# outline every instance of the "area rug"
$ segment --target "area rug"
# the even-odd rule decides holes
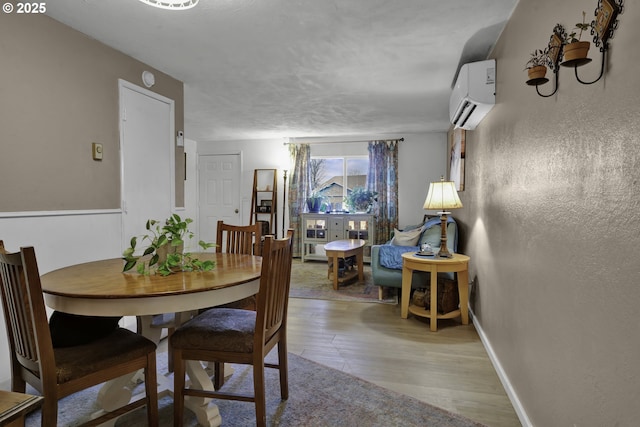
[[[358,282],[357,278],[347,283],[339,284],[339,289],[334,291],[332,279],[327,277],[328,269],[327,262],[313,261],[302,262],[298,259],[294,259],[292,267],[292,271],[290,297],[297,298],[304,298],[332,300],[397,304],[397,298],[392,289],[391,292],[385,292],[382,300],[379,300],[379,295],[378,287],[373,284],[370,265],[365,264],[364,269],[364,282]]]
[[[483,426],[476,422],[404,395],[390,391],[353,376],[289,353],[289,400],[281,401],[277,370],[266,368],[267,414],[267,424],[271,426],[294,427],[334,427],[368,426],[401,427],[460,427]],[[79,421],[95,410],[92,404],[98,392],[98,386],[88,390],[62,399],[59,404],[58,427],[67,427],[77,425]],[[222,420],[222,426],[236,427],[255,426],[255,412],[253,403],[216,400]],[[224,389],[236,392],[252,393],[253,387],[251,367],[233,364],[235,371],[225,384]],[[146,425],[146,408],[141,408],[120,418],[115,426],[137,427]],[[160,426],[173,426],[173,398],[167,395],[159,400]],[[36,411],[27,417],[26,427],[40,427],[40,412]],[[198,426],[196,418],[191,411],[185,410],[185,427]],[[166,352],[158,353],[158,374],[166,372]],[[143,391],[143,385],[139,384],[134,392]],[[275,355],[273,351],[267,358],[273,362]],[[166,379],[173,381],[170,374]]]

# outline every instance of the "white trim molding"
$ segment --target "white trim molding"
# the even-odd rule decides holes
[[[498,358],[491,345],[489,340],[472,310],[469,307],[469,312],[472,319],[472,322],[488,355],[505,390],[523,427],[533,427],[533,426],[526,413],[513,387],[512,386],[506,373],[502,367]]]

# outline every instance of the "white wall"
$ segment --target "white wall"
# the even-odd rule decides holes
[[[399,172],[398,180],[399,192],[398,196],[399,202],[399,227],[418,223],[427,212],[423,208],[430,182],[439,181],[443,174],[446,179],[447,163],[447,132],[437,133],[413,134],[405,135],[405,140],[400,143],[398,166]],[[433,210],[428,213],[433,214]],[[455,217],[455,211],[452,215]]]
[[[9,252],[18,251],[21,246],[33,246],[35,249],[40,275],[68,265],[108,258],[114,258],[121,255],[121,214],[118,209],[108,211],[54,212],[4,213],[0,215],[0,236]],[[3,315],[0,319],[0,352],[2,356],[0,366],[0,389],[10,390],[10,364],[7,356],[9,352]]]

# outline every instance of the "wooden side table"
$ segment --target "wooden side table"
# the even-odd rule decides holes
[[[426,317],[430,319],[430,331],[437,331],[437,319],[448,319],[460,316],[463,325],[469,324],[468,305],[469,292],[468,287],[468,264],[470,257],[460,254],[453,254],[453,258],[444,258],[419,256],[412,252],[402,253],[403,262],[402,279],[401,318],[407,318],[409,312],[420,317]],[[460,301],[460,308],[449,313],[439,314],[437,310],[437,273],[456,272]],[[411,284],[413,271],[421,271],[430,272],[430,304],[431,310],[426,310],[422,307],[410,305]]]
[[[338,291],[338,283],[349,280],[355,276],[355,272],[347,274],[342,278],[338,278],[338,258],[346,258],[356,255],[357,270],[358,280],[362,281],[364,280],[363,269],[363,258],[365,241],[361,239],[351,239],[349,240],[338,240],[327,243],[324,247],[327,256],[333,263],[333,289]]]
[[[44,397],[0,390],[0,426],[15,427],[23,427],[25,424],[25,416],[29,413],[41,406]]]

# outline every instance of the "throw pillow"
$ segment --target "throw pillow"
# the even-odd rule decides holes
[[[422,228],[417,228],[412,230],[404,231],[400,231],[394,228],[394,236],[391,242],[392,245],[401,246],[416,246],[422,232]]]

